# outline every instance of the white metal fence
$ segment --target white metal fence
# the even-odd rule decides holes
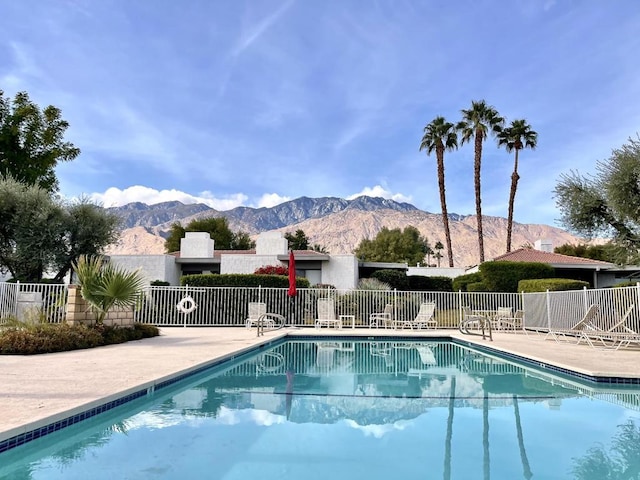
[[[590,305],[595,304],[599,305],[599,313],[595,320],[596,325],[605,330],[614,325],[623,317],[630,307],[635,307],[627,319],[627,326],[635,331],[640,333],[640,316],[638,310],[640,303],[640,284],[628,287],[596,289],[587,289],[576,291],[567,291],[523,294],[523,306],[525,313],[525,328],[532,330],[547,331],[551,328],[558,329],[569,329],[582,319]]]
[[[460,320],[461,308],[466,305],[479,310],[496,310],[499,306],[511,307],[514,311],[521,308],[521,295],[509,293],[478,293],[383,291],[320,289],[298,289],[296,297],[288,297],[286,288],[200,287],[173,287],[151,286],[146,292],[136,313],[136,320],[161,326],[239,326],[245,324],[249,302],[266,302],[268,312],[280,314],[285,317],[287,325],[300,326],[313,326],[317,315],[317,302],[319,298],[333,298],[336,315],[350,315],[354,317],[356,327],[369,327],[370,314],[384,311],[387,304],[393,305],[394,318],[401,321],[415,319],[422,302],[436,302],[435,318],[441,328],[457,328]],[[192,297],[198,308],[187,314],[180,312],[175,306],[186,296]]]
[[[0,282],[0,324],[6,323],[9,318],[13,318],[23,321],[44,321],[52,323],[60,323],[65,319],[67,296],[67,285],[57,284],[48,284],[12,283]]]
[[[514,311],[521,309],[525,311],[524,324],[526,329],[546,331],[550,328],[569,328],[578,322],[591,304],[598,304],[601,312],[596,320],[603,329],[618,322],[632,305],[635,309],[628,318],[628,327],[640,332],[640,284],[630,287],[554,292],[516,294],[510,293],[423,292],[319,289],[299,289],[296,297],[288,297],[286,288],[201,287],[149,286],[145,291],[136,309],[136,321],[163,326],[241,326],[245,324],[249,302],[265,302],[268,312],[284,315],[287,325],[300,326],[313,326],[317,315],[318,298],[333,298],[337,315],[353,315],[356,327],[369,327],[370,314],[383,312],[387,303],[393,306],[393,317],[399,321],[412,320],[417,315],[421,302],[436,302],[435,318],[440,328],[457,328],[461,319],[462,307],[468,306],[474,310],[496,310],[500,307],[509,307]],[[0,282],[0,324],[13,317],[23,320],[43,320],[59,324],[66,317],[67,285],[10,283]],[[184,314],[175,307],[186,296],[192,297],[197,307],[192,313]]]

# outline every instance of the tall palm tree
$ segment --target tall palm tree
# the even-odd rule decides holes
[[[482,226],[481,197],[481,168],[482,146],[485,139],[490,135],[495,135],[499,133],[504,123],[504,119],[500,116],[495,108],[486,104],[484,100],[479,101],[472,101],[471,109],[462,109],[462,121],[459,122],[456,127],[461,133],[461,144],[468,142],[473,138],[474,140],[474,174],[475,196],[477,223],[479,254],[479,261],[484,263],[484,250]]]
[[[511,178],[511,183],[508,208],[507,240],[506,247],[506,252],[511,252],[511,244],[513,217],[514,204],[518,181],[520,177],[518,173],[518,169],[519,151],[524,148],[536,149],[537,141],[537,132],[533,131],[530,125],[523,119],[513,120],[509,126],[504,128],[497,136],[498,142],[498,146],[504,146],[507,152],[515,151],[514,169]]]
[[[430,123],[424,127],[424,134],[420,146],[420,151],[425,150],[429,156],[435,150],[437,163],[437,171],[443,222],[445,233],[445,239],[448,252],[449,267],[453,267],[453,254],[451,244],[451,239],[446,201],[444,159],[444,151],[457,149],[458,145],[457,131],[454,124],[446,121],[444,117],[438,116]]]

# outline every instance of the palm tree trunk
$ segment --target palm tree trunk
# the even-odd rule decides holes
[[[489,410],[489,404],[488,393],[485,393],[483,401],[483,476],[484,480],[490,480],[490,462],[489,439],[489,420],[488,416]]]
[[[515,154],[514,169],[511,178],[511,183],[509,199],[508,212],[507,237],[506,251],[507,253],[511,251],[512,228],[513,222],[513,214],[515,198],[517,188],[517,184],[519,179],[519,175],[517,171],[518,167],[518,159],[519,149],[515,148]]]
[[[513,394],[513,401],[516,426],[518,442],[522,465],[523,467],[523,474],[524,478],[528,480],[532,478],[533,474],[531,470],[524,445],[522,428],[518,403],[517,396]]]
[[[475,198],[477,222],[478,241],[479,253],[479,261],[480,263],[484,262],[484,248],[483,239],[482,222],[481,199],[481,165],[482,143],[482,136],[476,131],[475,140],[474,176],[475,190]]]
[[[456,384],[456,378],[454,374],[451,378],[450,396],[448,412],[447,429],[445,447],[444,469],[443,478],[445,480],[450,480],[451,476],[451,454],[452,432],[454,413],[454,408]]]
[[[437,159],[438,181],[440,196],[442,215],[443,222],[445,233],[445,240],[448,253],[449,267],[454,267],[451,239],[446,201],[445,183],[444,162],[444,148],[437,148],[436,155]]]

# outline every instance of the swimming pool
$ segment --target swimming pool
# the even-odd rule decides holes
[[[0,479],[222,478],[226,479],[273,478],[422,478],[475,479],[557,478],[600,479],[623,468],[640,468],[639,389],[631,387],[610,387],[597,385],[529,366],[452,341],[372,341],[364,340],[288,340],[213,368],[97,416],[0,454]]]

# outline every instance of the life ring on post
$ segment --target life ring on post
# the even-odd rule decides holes
[[[175,308],[182,313],[188,314],[194,311],[197,307],[197,305],[193,298],[189,295],[187,295],[178,302]]]

